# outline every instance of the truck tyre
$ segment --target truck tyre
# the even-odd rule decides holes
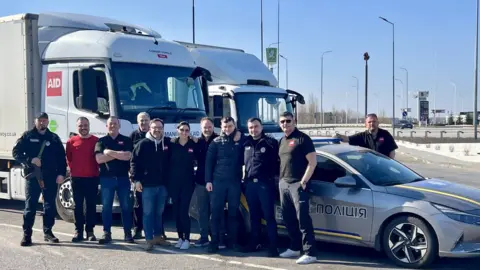
[[[56,199],[56,207],[58,215],[65,221],[71,223],[75,223],[74,214],[74,210],[73,191],[71,183],[71,178],[66,178],[64,183],[60,184],[58,188]]]

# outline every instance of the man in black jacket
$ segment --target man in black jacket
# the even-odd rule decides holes
[[[135,191],[134,203],[134,207],[133,211],[134,215],[133,218],[134,226],[134,239],[138,239],[142,238],[143,222],[143,215],[142,192]],[[131,133],[130,138],[135,146],[138,142],[145,138],[146,134],[149,130],[149,126],[150,118],[149,114],[145,112],[142,112],[137,115],[137,120],[138,128]]]
[[[209,227],[211,203],[211,199],[209,193],[206,189],[205,176],[205,167],[207,151],[210,144],[218,135],[214,131],[214,127],[213,120],[207,117],[201,119],[200,125],[201,125],[202,134],[197,143],[197,159],[196,184],[196,188],[195,192],[196,196],[199,215],[200,239],[194,244],[198,247],[202,247],[209,244]],[[223,215],[221,218],[219,244],[219,248],[225,248],[224,243],[225,227]]]
[[[35,119],[35,128],[25,132],[17,141],[13,149],[13,156],[17,162],[21,163],[24,169],[23,172],[26,179],[26,194],[23,229],[24,235],[21,241],[21,246],[30,246],[32,242],[31,238],[38,201],[41,193],[43,194],[44,206],[43,224],[44,240],[53,243],[58,243],[59,241],[52,232],[52,227],[54,226],[56,213],[55,201],[57,190],[57,184],[63,183],[67,168],[65,149],[59,136],[51,132],[48,128],[49,119],[47,113],[40,113]]]
[[[218,251],[219,239],[219,226],[220,221],[226,201],[228,202],[228,223],[230,244],[235,250],[239,249],[237,243],[237,213],[240,202],[243,156],[242,148],[244,137],[242,133],[239,141],[234,140],[236,132],[235,120],[231,117],[224,117],[221,121],[222,134],[213,140],[208,149],[207,153],[205,170],[206,190],[211,192],[212,214],[211,222],[212,240],[208,248],[208,252],[213,253]]]
[[[162,237],[163,227],[162,217],[167,197],[167,184],[169,172],[170,147],[170,139],[164,138],[164,122],[160,119],[153,119],[150,123],[150,131],[146,134],[146,138],[142,140],[135,146],[130,164],[131,170],[131,177],[134,179],[137,191],[142,193],[143,204],[144,230],[147,243],[147,251],[152,250],[155,244],[168,245],[168,242]]]

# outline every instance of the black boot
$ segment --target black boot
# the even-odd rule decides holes
[[[52,243],[59,243],[59,239],[55,237],[53,233],[50,231],[44,234],[44,241]]]
[[[99,244],[107,244],[111,242],[112,241],[111,234],[112,233],[105,232],[102,237],[99,241]]]
[[[84,240],[84,236],[83,231],[76,231],[73,238],[72,237],[72,242],[80,242]]]
[[[124,238],[125,242],[130,243],[134,243],[134,241],[131,231],[127,231],[129,232],[126,232]]]
[[[97,241],[96,237],[93,232],[87,232],[87,240],[90,241]]]
[[[28,236],[24,235],[21,241],[20,245],[25,247],[26,246],[31,246],[32,244],[31,236]]]

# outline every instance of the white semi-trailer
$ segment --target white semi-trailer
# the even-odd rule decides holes
[[[265,132],[279,139],[283,134],[279,125],[279,115],[285,111],[295,112],[297,102],[301,104],[305,104],[304,97],[300,94],[292,90],[279,88],[277,80],[270,70],[255,56],[240,49],[227,48],[215,46],[179,42],[190,50],[197,65],[210,71],[213,80],[208,83],[209,103],[210,107],[209,114],[215,121],[215,127],[220,128],[219,119],[227,114],[235,119],[238,127],[242,132],[247,133],[247,120],[251,117],[257,117],[262,120]]]
[[[97,136],[106,136],[106,121],[109,116],[118,116],[121,123],[121,134],[128,135],[137,128],[136,117],[138,113],[144,111],[165,121],[165,132],[167,136],[174,136],[176,123],[183,120],[191,123],[192,136],[200,136],[199,120],[208,114],[208,89],[201,86],[200,79],[209,78],[208,71],[197,67],[191,54],[185,47],[175,42],[165,40],[155,31],[116,20],[85,15],[60,13],[36,14],[27,13],[0,18],[0,199],[25,200],[25,180],[21,174],[21,168],[12,157],[13,146],[23,132],[33,127],[34,115],[41,111],[48,112],[50,120],[49,129],[58,134],[64,143],[76,130],[76,119],[81,116],[89,118],[92,133]],[[73,192],[68,178],[59,188],[57,199],[57,211],[64,220],[73,221]],[[99,203],[97,210],[102,209]],[[115,206],[118,210],[118,201]]]

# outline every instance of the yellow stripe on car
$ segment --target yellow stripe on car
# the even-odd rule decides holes
[[[480,206],[480,202],[461,196],[445,192],[429,189],[417,187],[408,186],[404,185],[397,185],[396,187],[407,189],[432,193],[436,194],[450,197],[465,201],[476,205]]]

